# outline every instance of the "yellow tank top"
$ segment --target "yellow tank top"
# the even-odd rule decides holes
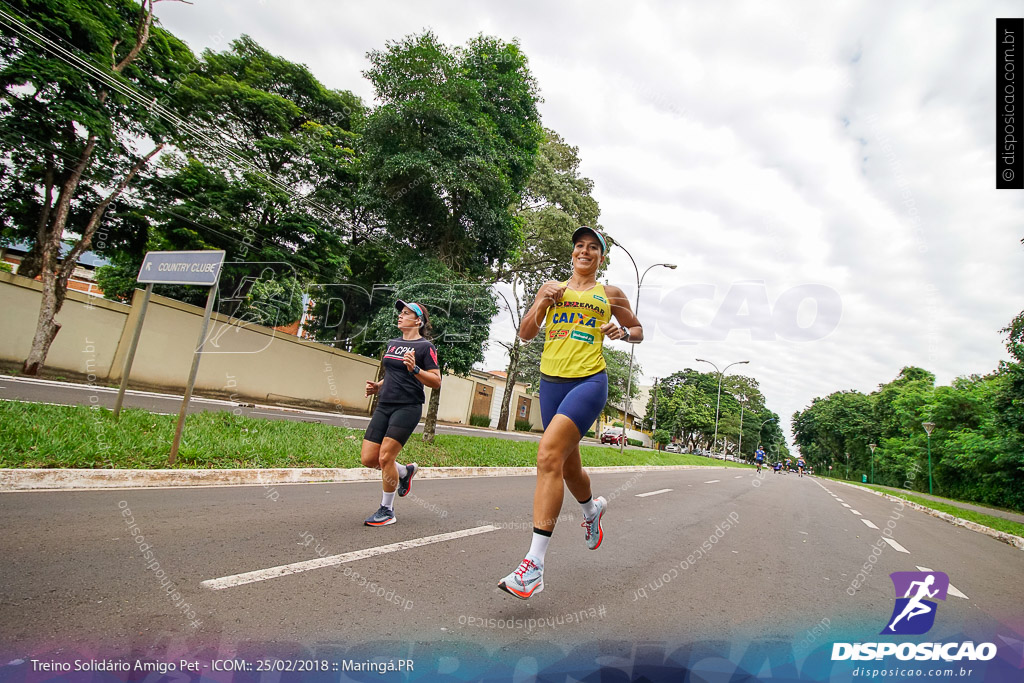
[[[545,338],[540,370],[543,374],[566,378],[585,377],[604,370],[606,365],[602,352],[603,337],[600,327],[611,320],[611,308],[603,285],[599,283],[584,292],[565,289],[562,299],[549,308],[546,315]]]

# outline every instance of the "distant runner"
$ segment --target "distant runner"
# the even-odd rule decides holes
[[[757,473],[761,473],[762,464],[764,463],[765,455],[763,448],[759,445],[755,453],[755,461],[757,465]]]

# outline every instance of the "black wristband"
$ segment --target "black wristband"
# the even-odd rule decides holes
[[[421,370],[421,369],[418,365],[414,365],[411,371],[413,375],[418,375]]]

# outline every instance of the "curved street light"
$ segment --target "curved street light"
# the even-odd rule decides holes
[[[928,451],[928,461],[929,483],[929,494],[933,494],[932,487],[932,472],[930,450],[930,436],[936,425],[931,422],[925,422],[921,424],[925,430],[927,435]]]
[[[677,269],[677,264],[660,263],[649,266],[641,276],[635,261],[627,249],[620,243],[615,242],[615,246],[621,249],[629,258],[634,268],[637,278],[637,282],[636,303],[634,307],[634,315],[638,316],[640,292],[644,278],[650,270],[656,267],[665,267],[671,269]],[[623,451],[625,442],[628,438],[626,434],[628,419],[628,415],[631,409],[631,396],[630,398],[632,369],[636,344],[631,344],[629,367],[627,377],[627,384],[624,404],[623,437],[620,443],[620,455]]]
[[[716,406],[716,412],[715,431],[712,446],[712,451],[715,447],[717,442],[717,436],[720,413],[720,402],[722,382],[724,374],[732,365],[745,364],[750,363],[747,360],[734,362],[726,365],[724,369],[720,371],[716,365],[710,361],[703,359],[697,358],[697,362],[704,362],[712,365],[715,369],[719,376],[718,395]]]
[[[868,444],[868,446],[871,450],[871,456],[872,454],[871,463],[871,482],[873,485],[873,470],[874,454],[878,444],[872,443]]]

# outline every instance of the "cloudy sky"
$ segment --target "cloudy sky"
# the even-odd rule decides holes
[[[362,77],[368,51],[428,27],[449,44],[462,44],[480,32],[520,41],[542,90],[542,122],[580,150],[583,174],[594,180],[603,228],[631,252],[641,272],[655,263],[677,263],[677,270],[654,267],[645,278],[639,310],[647,339],[636,351],[647,383],[681,369],[750,360],[742,372],[757,379],[788,434],[790,416],[817,396],[846,388],[869,392],[910,364],[925,367],[944,385],[960,375],[991,372],[1007,355],[999,332],[1024,306],[1024,192],[995,189],[995,18],[1020,16],[1019,2],[734,2],[350,2],[302,0],[195,0],[195,4],[158,3],[160,21],[196,49],[220,49],[245,32],[275,54],[306,64],[327,87],[351,90],[372,104],[373,91]],[[637,277],[626,255],[613,249],[607,280],[635,294]],[[493,343],[485,367],[504,369],[507,360]],[[508,319],[495,322],[494,337],[512,338]]]

